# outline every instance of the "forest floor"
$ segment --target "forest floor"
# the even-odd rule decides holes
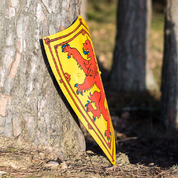
[[[178,146],[178,133],[165,133],[163,128],[158,124],[159,120],[159,101],[160,91],[155,91],[154,95],[147,93],[136,95],[131,94],[127,95],[110,91],[106,87],[110,84],[107,81],[112,64],[112,56],[114,48],[116,29],[115,23],[116,19],[116,0],[90,0],[88,3],[87,22],[90,29],[97,57],[103,68],[103,77],[106,81],[104,83],[113,123],[115,129],[117,154],[116,157],[116,165],[112,166],[97,144],[94,141],[82,125],[81,126],[86,139],[87,147],[87,151],[71,157],[67,160],[63,161],[59,160],[50,160],[44,151],[36,151],[32,149],[17,149],[14,145],[15,140],[8,140],[5,145],[0,148],[0,177],[24,177],[33,178],[37,177],[66,178],[76,177],[83,178],[108,178],[125,178],[129,177],[138,178],[144,177],[165,178],[178,178],[178,156],[177,152]],[[152,24],[150,34],[150,64],[155,80],[159,87],[161,83],[160,77],[163,53],[163,14],[153,12]],[[2,143],[1,137],[0,143]]]
[[[103,153],[99,147],[93,140],[86,130],[82,127],[86,140],[87,146],[87,151],[79,153],[75,156],[71,155],[67,160],[63,161],[59,159],[55,160],[50,160],[47,154],[42,151],[36,151],[25,146],[25,143],[23,148],[20,149],[14,145],[17,145],[17,140],[9,139],[5,141],[0,138],[0,142],[6,143],[0,149],[0,177],[9,178],[35,178],[39,177],[46,178],[108,178],[148,178],[178,178],[178,154],[177,156],[178,141],[177,143],[178,135],[171,139],[169,136],[161,136],[161,134],[151,134],[138,130],[140,127],[140,123],[134,121],[128,117],[129,113],[123,113],[121,117],[113,116],[113,123],[116,127],[120,123],[122,132],[117,132],[117,128],[115,128],[117,153],[116,158],[116,165],[112,166],[108,159]],[[143,125],[142,123],[142,129],[146,131],[147,124]]]

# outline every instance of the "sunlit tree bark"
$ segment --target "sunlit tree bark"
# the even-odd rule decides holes
[[[81,16],[85,19],[83,20],[87,20],[86,17],[87,17],[86,13],[87,7],[87,0],[82,0],[81,7]]]
[[[43,59],[39,41],[43,37],[52,34],[64,29],[70,25],[79,14],[81,0],[50,0],[25,0],[21,1],[17,0],[2,0],[0,10],[0,86],[0,137],[11,137],[20,138],[27,141],[36,147],[36,148],[41,147],[45,148],[56,156],[62,155],[67,157],[70,154],[85,150],[85,143],[83,135],[81,131],[58,94],[54,86],[46,67]]]

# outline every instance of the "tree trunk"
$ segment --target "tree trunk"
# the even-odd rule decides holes
[[[81,9],[81,14],[82,18],[86,21],[87,19],[86,15],[87,5],[87,0],[82,0]]]
[[[147,45],[146,41],[147,37],[147,12],[148,14],[147,5],[147,0],[118,0],[117,27],[117,31],[115,48],[113,60],[113,65],[111,71],[111,87],[118,91],[135,92],[144,91],[146,88],[145,80],[146,76],[146,60],[147,56],[146,55]]]
[[[59,1],[53,0],[25,0],[21,1],[17,0],[1,0],[0,17],[0,58],[0,137],[19,137],[23,140],[25,140],[37,148],[44,148],[56,157],[63,156],[68,157],[70,154],[85,150],[85,143],[83,135],[81,131],[63,102],[55,88],[46,67],[43,59],[39,41],[43,37],[53,34],[68,27],[80,13],[80,0],[57,0]]]
[[[167,0],[166,10],[165,17],[164,41],[164,54],[163,58],[162,75],[162,84],[161,89],[162,93],[161,102],[161,119],[164,125],[167,129],[173,130],[178,127],[178,112],[177,108],[178,92],[178,57],[177,53],[178,49],[178,0]]]

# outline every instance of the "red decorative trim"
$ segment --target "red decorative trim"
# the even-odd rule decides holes
[[[70,75],[67,73],[64,74],[67,81],[69,83],[71,79],[71,75]]]
[[[57,38],[51,39],[51,41],[48,37],[47,39],[49,39],[48,42],[49,43],[53,42],[57,40],[59,40],[68,36],[72,34],[76,31],[77,31],[78,28],[79,30],[79,28],[82,24],[89,32],[89,29],[83,24],[82,19],[79,19],[80,23],[77,27],[77,28],[75,29],[71,32],[66,35],[61,36]],[[90,38],[91,38],[90,34],[87,33]],[[85,32],[86,32],[86,31],[85,30]],[[46,42],[46,44],[47,44],[47,43]]]
[[[93,126],[92,128],[91,124],[88,123],[88,129],[93,130]]]
[[[80,35],[78,34],[82,34],[83,36],[83,33],[84,29],[83,29],[80,31],[73,37],[71,39],[64,42],[60,44],[58,44],[53,47],[55,47],[55,51],[58,47],[70,42],[78,36]],[[85,34],[87,34],[89,37],[89,34],[85,31],[84,35]]]
[[[50,41],[50,40],[51,39],[47,38],[45,39],[44,40],[47,45],[48,45]]]

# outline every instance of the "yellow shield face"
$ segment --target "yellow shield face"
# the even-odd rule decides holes
[[[65,96],[78,117],[86,128],[101,148],[113,165],[115,162],[116,153],[115,144],[115,138],[114,131],[105,95],[96,59],[92,42],[89,30],[87,25],[80,15],[77,20],[68,28],[63,31],[47,37],[43,37],[43,42],[46,53],[50,66],[55,77],[57,82]]]

